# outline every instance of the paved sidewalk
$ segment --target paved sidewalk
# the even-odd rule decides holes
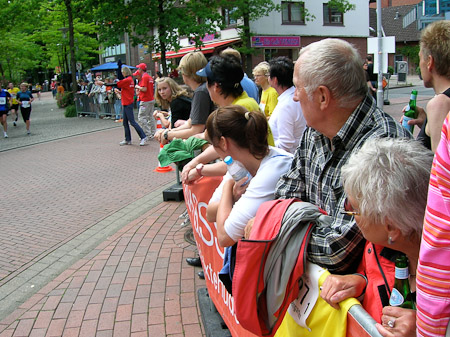
[[[0,336],[121,336],[203,336],[197,304],[196,290],[206,284],[195,275],[201,269],[190,267],[184,261],[185,257],[195,257],[195,247],[186,242],[184,238],[187,227],[180,227],[181,220],[178,216],[186,209],[183,202],[163,202],[120,230],[98,246],[90,253],[57,277],[38,292],[0,323]]]
[[[188,266],[183,259],[195,256],[195,246],[184,240],[184,236],[189,227],[179,227],[183,219],[177,218],[185,209],[184,202],[163,202],[162,191],[175,183],[175,172],[161,174],[152,172],[157,166],[158,142],[152,141],[143,147],[138,146],[138,139],[132,129],[133,145],[120,147],[117,143],[123,139],[123,128],[109,120],[96,120],[92,118],[64,118],[51,98],[43,97],[42,104],[33,105],[32,136],[23,135],[25,129],[22,121],[15,129],[10,123],[9,139],[0,139],[0,169],[5,175],[0,195],[2,213],[0,223],[0,336],[199,336],[203,334],[197,304],[196,289],[205,285],[195,274],[201,269]]]

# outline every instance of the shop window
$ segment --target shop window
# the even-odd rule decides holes
[[[282,1],[281,5],[282,11],[282,24],[305,24],[305,13],[304,2],[294,2]]]
[[[328,4],[324,3],[323,6],[323,21],[324,25],[332,25],[343,26],[344,24],[343,17],[343,13],[338,10],[338,9],[333,7],[329,7]]]
[[[235,26],[237,25],[237,21],[234,17],[233,19],[233,13],[236,12],[237,8],[235,7],[233,8],[222,8],[222,15],[224,19],[224,23],[228,26]]]

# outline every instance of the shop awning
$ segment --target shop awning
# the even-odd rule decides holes
[[[213,53],[215,48],[222,46],[223,46],[234,43],[240,41],[240,40],[241,39],[237,38],[235,39],[225,40],[208,43],[205,44],[201,49],[194,46],[181,48],[178,52],[172,51],[167,52],[166,55],[166,59],[174,58],[178,58],[183,56],[192,51],[196,51],[196,50],[200,51],[205,54],[212,53]],[[160,53],[155,53],[157,54],[154,54],[153,58],[157,59],[161,58]]]

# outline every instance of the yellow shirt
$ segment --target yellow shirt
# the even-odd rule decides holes
[[[263,112],[265,113],[266,117],[270,117],[277,104],[278,100],[278,94],[276,90],[272,87],[269,87],[269,88],[263,91],[261,97],[260,107]]]
[[[18,100],[17,102],[16,97],[17,93],[21,90],[19,88],[15,87],[11,88],[13,89],[7,89],[7,91],[11,94],[12,100],[12,104],[18,104]]]
[[[249,97],[245,91],[243,91],[243,93],[235,99],[232,103],[234,105],[238,105],[242,106],[248,110],[249,111],[256,111],[261,112],[260,108],[258,104],[253,98]],[[275,146],[275,144],[271,129],[270,128],[268,124],[268,144],[271,146]]]
[[[283,320],[274,337],[305,336],[311,337],[315,336],[340,337],[345,337],[347,328],[347,315],[349,308],[356,304],[361,304],[354,298],[349,298],[339,303],[340,309],[338,310],[333,308],[318,295],[316,298],[317,300],[306,318],[305,322],[308,328],[298,325],[299,318],[294,320],[295,312],[304,312],[304,307],[308,308],[307,297],[307,292],[302,292],[302,288],[307,289],[310,294],[314,292],[310,284],[311,288],[302,287],[300,291],[299,298],[301,298],[303,307],[294,311],[290,307]],[[316,293],[319,294],[319,288],[330,273],[326,270],[318,271],[319,266],[314,266],[315,272],[320,274],[318,284],[316,282]],[[307,267],[310,268],[310,262]]]

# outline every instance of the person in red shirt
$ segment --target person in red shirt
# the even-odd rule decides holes
[[[156,125],[155,120],[153,116],[154,104],[154,81],[152,77],[147,73],[147,67],[145,63],[141,63],[135,67],[139,68],[133,75],[137,77],[139,81],[138,85],[136,87],[138,93],[139,101],[139,105],[138,120],[146,135],[148,139],[152,139],[156,131]]]
[[[121,71],[125,79],[119,81],[116,86],[121,89],[121,93],[123,109],[123,123],[125,134],[125,139],[118,144],[122,145],[131,145],[131,134],[129,124],[133,126],[141,139],[140,144],[141,146],[145,145],[148,139],[144,131],[134,119],[133,105],[134,101],[134,83],[131,70],[127,67],[122,67]]]

